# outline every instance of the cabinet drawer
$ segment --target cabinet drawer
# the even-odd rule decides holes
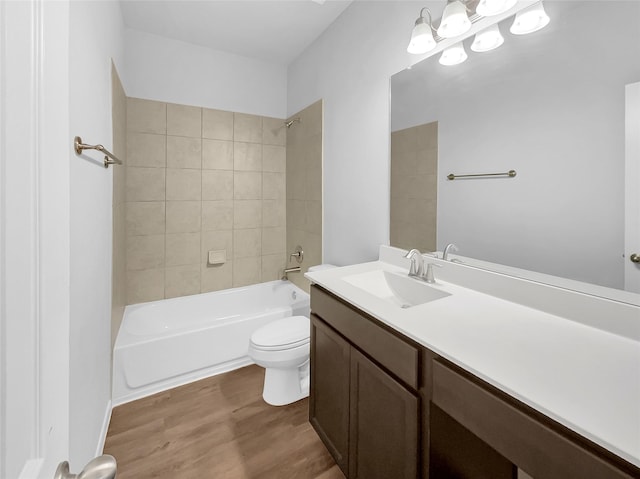
[[[367,354],[372,357],[381,365],[413,389],[418,389],[418,373],[419,353],[418,348],[406,342],[362,315],[333,296],[316,286],[311,286],[311,310],[328,324],[338,331],[352,343]]]
[[[571,439],[571,433],[562,434],[558,431],[563,427],[538,413],[526,413],[524,405],[519,407],[489,390],[490,386],[486,387],[437,360],[433,364],[433,387],[432,402],[450,416],[501,454],[533,477],[565,479],[601,479],[614,478],[618,479],[638,477],[638,468],[609,454],[611,461],[598,456],[606,452],[597,446],[583,440]]]

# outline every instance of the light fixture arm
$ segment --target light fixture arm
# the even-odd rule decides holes
[[[425,10],[428,17],[428,24],[430,28],[434,33],[438,30],[433,26],[433,22],[431,13],[428,7],[423,7],[420,11],[419,18],[416,20],[415,25],[418,25],[422,23],[425,23],[425,16],[423,12],[425,12]]]

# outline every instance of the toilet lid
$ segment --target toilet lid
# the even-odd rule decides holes
[[[309,318],[302,316],[292,316],[274,321],[256,330],[251,337],[252,346],[262,349],[290,349],[308,343],[310,339],[310,323]]]

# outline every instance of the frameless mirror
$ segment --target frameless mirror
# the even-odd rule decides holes
[[[631,108],[625,94],[628,85],[640,82],[640,2],[620,1],[593,1],[581,2],[545,0],[544,6],[552,21],[546,28],[526,36],[509,34],[513,16],[499,23],[505,42],[500,48],[483,54],[470,51],[471,37],[463,42],[469,56],[466,62],[455,66],[440,66],[437,54],[391,77],[391,245],[404,248],[443,249],[447,243],[456,243],[462,256],[622,290],[625,286],[625,207],[625,110]],[[516,177],[493,177],[447,180],[447,175],[503,173],[516,170]]]

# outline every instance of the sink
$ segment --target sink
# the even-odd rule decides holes
[[[412,278],[405,274],[394,273],[383,270],[376,270],[374,271],[352,275],[343,278],[344,281],[372,295],[385,300],[401,308],[408,308],[440,299],[451,295],[450,294],[420,281]]]

